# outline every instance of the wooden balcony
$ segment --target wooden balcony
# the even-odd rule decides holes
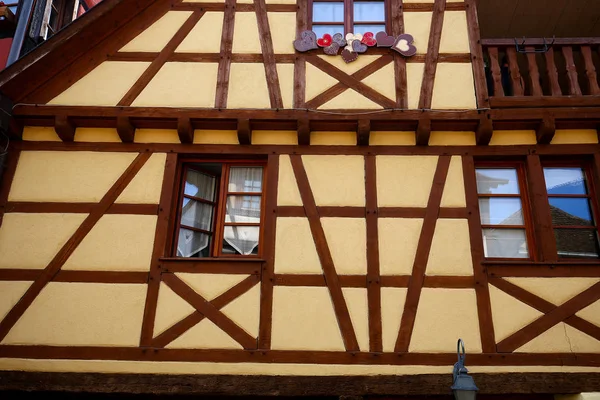
[[[527,39],[523,45],[523,39],[486,39],[482,40],[488,94],[491,108],[524,107],[573,107],[600,106],[600,88],[598,82],[598,70],[600,70],[600,38],[562,38],[554,40],[550,39]]]

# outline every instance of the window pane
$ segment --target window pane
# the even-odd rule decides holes
[[[313,2],[313,22],[343,22],[344,16],[344,6],[343,2]]]
[[[557,247],[559,257],[570,258],[598,258],[598,242],[596,230],[580,229],[555,229],[554,231]]]
[[[477,168],[476,173],[477,185],[478,193],[483,194],[520,194],[517,172],[514,168],[497,169]]]
[[[544,168],[544,176],[545,178],[547,191],[549,195],[556,194],[587,194],[585,179],[585,174],[581,168],[555,168]]]
[[[385,21],[385,9],[383,1],[354,1],[354,22],[366,21],[373,22]]]
[[[210,252],[209,253],[210,236],[205,234],[185,229],[180,229],[177,248],[177,256],[182,257],[208,257]]]
[[[485,225],[524,225],[522,207],[520,198],[480,198],[479,203],[481,223]]]
[[[262,192],[262,183],[263,167],[232,167],[230,170],[229,184],[228,189],[229,192]]]
[[[525,229],[483,229],[484,251],[486,257],[496,258],[529,258]]]
[[[229,226],[225,226],[224,232],[223,251],[222,249],[223,254],[244,255],[258,254],[259,232],[259,227]]]
[[[556,198],[550,197],[549,200],[553,225],[594,225],[588,199],[586,198]]]
[[[323,37],[323,35],[328,33],[329,34],[333,36],[334,34],[339,33],[344,34],[344,26],[342,25],[313,25],[312,30],[316,35],[319,38]]]
[[[183,202],[181,220],[181,224],[184,225],[209,231],[212,231],[213,206],[208,204],[201,203],[184,197]]]
[[[238,223],[260,223],[261,201],[261,196],[253,196],[239,195],[237,196],[228,196],[227,200],[225,222]]]
[[[184,191],[185,194],[211,201],[215,201],[215,195],[216,181],[215,177],[190,169],[188,169],[186,179]]]
[[[385,25],[355,25],[354,28],[354,32],[352,33],[358,33],[363,34],[366,32],[371,32],[375,34],[382,31],[385,31],[386,29]]]

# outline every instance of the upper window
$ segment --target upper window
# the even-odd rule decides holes
[[[339,33],[343,34],[350,33],[360,33],[371,32],[375,34],[380,31],[386,31],[386,1],[382,0],[365,0],[361,1],[345,0],[328,0],[324,1],[318,0],[312,0],[312,5],[311,9],[312,13],[312,29],[318,37],[322,37],[326,33],[332,34]]]
[[[263,203],[264,198],[263,194],[265,169],[263,164],[242,162],[229,163],[209,162],[191,162],[183,164],[182,172],[182,184],[177,218],[176,247],[174,251],[176,256],[198,258],[211,257],[256,256],[260,255],[260,244]]]

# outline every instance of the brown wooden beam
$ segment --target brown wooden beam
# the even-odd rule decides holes
[[[134,141],[135,133],[136,129],[131,122],[131,118],[124,116],[117,116],[117,125],[116,129],[120,138],[123,143],[133,143]]]
[[[433,6],[433,12],[425,63],[425,68],[422,81],[419,103],[419,109],[430,109],[432,103],[433,91],[439,54],[444,16],[446,5],[446,0],[435,0]]]
[[[251,138],[252,132],[249,119],[238,119],[237,126],[237,132],[239,144],[246,145],[251,144]]]
[[[481,118],[478,125],[476,133],[476,145],[488,145],[492,137],[493,133],[493,123],[490,114],[484,114]]]
[[[555,134],[556,128],[555,117],[551,116],[544,117],[536,131],[536,138],[538,144],[549,144],[552,140]]]
[[[189,118],[182,117],[178,119],[177,127],[179,138],[181,143],[188,144],[193,143],[194,135],[194,129]]]
[[[74,139],[76,128],[72,121],[65,115],[57,115],[55,118],[55,123],[54,125],[55,131],[59,137],[63,142],[72,142]]]
[[[362,119],[358,121],[357,132],[357,145],[362,146],[369,146],[370,133],[371,131],[370,120]]]
[[[297,122],[297,126],[298,144],[301,145],[310,145],[310,123],[308,119],[299,119]]]
[[[418,121],[416,133],[416,144],[420,146],[427,146],[428,144],[431,133],[431,120],[427,118]]]

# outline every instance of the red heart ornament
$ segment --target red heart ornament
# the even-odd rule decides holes
[[[374,38],[374,34],[371,32],[365,32],[361,41],[361,43],[362,43],[370,47],[372,47],[376,45],[377,43],[376,39]]]
[[[324,34],[323,37],[317,40],[317,45],[320,47],[326,47],[332,44],[332,36],[329,34]]]

